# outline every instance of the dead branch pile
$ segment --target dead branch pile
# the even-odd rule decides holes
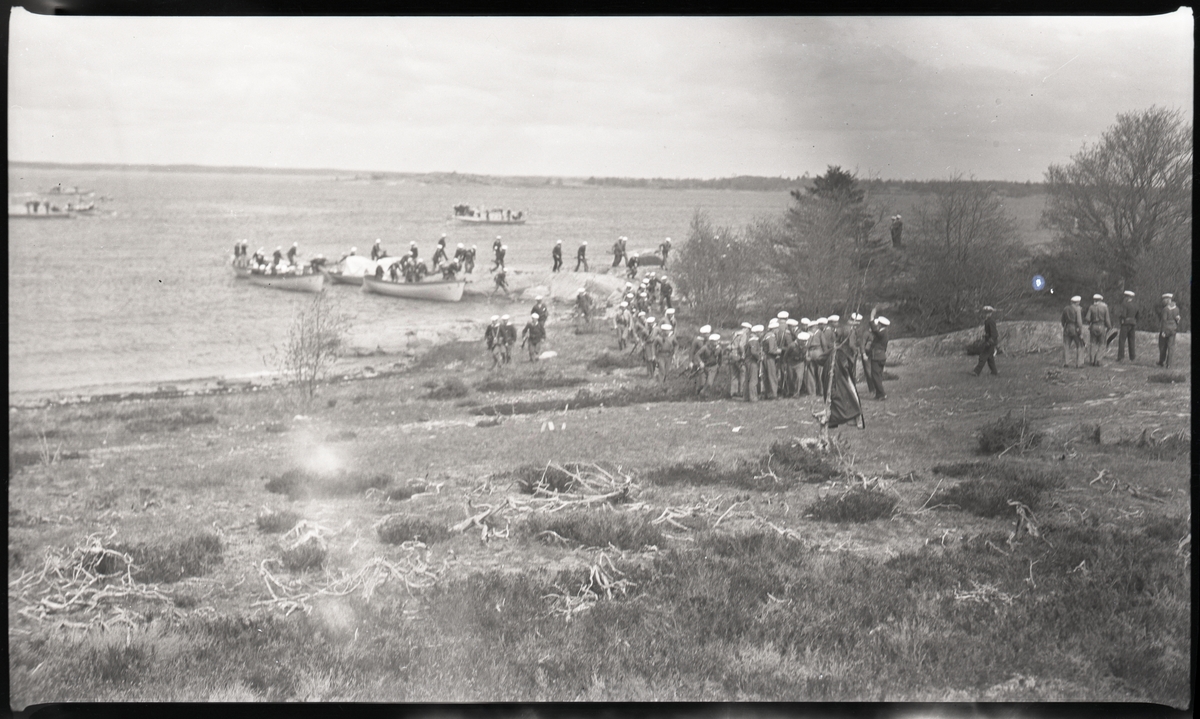
[[[589,575],[574,593],[556,586],[559,592],[547,594],[542,598],[552,600],[550,614],[564,617],[567,622],[573,617],[592,608],[601,597],[611,600],[618,593],[623,596],[637,584],[624,578],[624,572],[619,571],[606,553],[601,553],[596,563],[590,567]]]
[[[701,495],[702,502],[697,504],[662,508],[657,517],[650,521],[652,525],[660,526],[666,524],[683,531],[691,531],[689,527],[677,521],[689,517],[698,517],[708,519],[715,519],[710,527],[715,528],[723,521],[730,516],[736,506],[743,504],[747,504],[749,500],[735,501],[721,511],[721,505],[725,499],[723,495],[708,499]],[[644,510],[659,511],[656,507],[641,503],[627,507],[627,511],[640,511]]]
[[[282,610],[286,615],[298,610],[308,614],[313,608],[311,603],[320,597],[342,597],[361,590],[363,600],[369,602],[376,590],[392,579],[398,580],[408,592],[429,588],[439,580],[447,569],[446,559],[439,568],[429,565],[427,547],[422,542],[410,541],[398,546],[408,553],[399,560],[390,561],[381,557],[374,557],[353,574],[344,572],[320,586],[305,577],[281,577],[270,571],[278,560],[267,559],[260,563],[259,572],[271,598],[255,601],[251,606],[264,606]]]
[[[597,465],[570,464],[565,467],[551,463],[548,467],[571,477],[572,486],[582,490],[577,492],[555,492],[540,486],[535,487],[530,499],[507,497],[505,503],[469,519],[467,524],[460,523],[453,528],[457,531],[462,531],[504,508],[511,509],[519,513],[534,512],[557,512],[566,509],[576,509],[624,502],[640,491],[640,487],[633,482],[630,476],[618,470],[609,471]]]
[[[1011,606],[1013,602],[1021,594],[1013,595],[1007,594],[1001,591],[994,584],[982,583],[972,580],[972,589],[966,591],[955,587],[953,595],[956,602],[968,602],[992,605],[994,608],[996,601]]]
[[[102,539],[99,533],[88,536],[83,545],[48,551],[41,571],[27,570],[9,584],[9,603],[19,614],[39,622],[57,622],[57,626],[86,629],[96,626],[106,629],[114,623],[135,624],[146,617],[129,608],[130,602],[143,601],[172,605],[172,598],[159,591],[158,585],[144,584],[135,581],[132,574],[139,569],[130,555],[105,547],[104,543],[116,535],[114,531]]]

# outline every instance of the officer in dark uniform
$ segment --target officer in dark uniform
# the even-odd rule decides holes
[[[993,319],[994,307],[986,306],[982,308],[985,315],[983,344],[977,365],[973,372],[976,376],[980,375],[985,363],[988,367],[992,376],[998,375],[994,357],[998,346],[999,335],[995,320]]]
[[[588,265],[586,257],[587,241],[583,241],[577,251],[577,263],[574,271],[579,272],[582,265],[583,271],[588,271]]]
[[[504,364],[511,363],[511,348],[516,342],[517,336],[517,332],[508,315],[502,315],[501,320],[500,332],[503,360]]]
[[[1128,343],[1128,352],[1131,363],[1135,360],[1135,334],[1139,311],[1134,303],[1135,292],[1124,290],[1122,303],[1117,307],[1115,320],[1119,325],[1118,348],[1117,362],[1122,362],[1124,358],[1126,343]]]
[[[559,272],[563,264],[562,257],[562,240],[558,239],[552,251],[552,255],[553,263],[552,272]]]
[[[496,315],[492,315],[490,323],[486,329],[484,338],[488,349],[493,359],[492,370],[499,366],[503,360],[503,353],[501,332],[500,317]]]
[[[659,249],[662,259],[662,266],[664,270],[667,266],[668,256],[671,249],[671,239],[668,237],[660,244]]]
[[[870,355],[870,376],[873,380],[874,386],[875,400],[886,400],[883,376],[887,353],[888,335],[887,331],[890,321],[884,317],[873,318],[868,327],[871,334]]]

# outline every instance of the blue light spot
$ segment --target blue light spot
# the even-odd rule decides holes
[[[1034,290],[1039,291],[1043,290],[1045,287],[1045,282],[1044,278],[1040,275],[1035,275],[1032,280],[1032,285]]]

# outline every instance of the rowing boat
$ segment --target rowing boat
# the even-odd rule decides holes
[[[457,302],[461,300],[466,282],[462,280],[428,280],[417,282],[395,282],[377,279],[370,276],[364,276],[362,281],[363,291],[396,297],[446,302]]]
[[[317,273],[301,275],[252,273],[245,278],[252,284],[259,286],[282,290],[317,293],[323,289],[324,275]]]

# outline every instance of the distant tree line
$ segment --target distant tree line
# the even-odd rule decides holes
[[[802,178],[743,176],[725,178],[709,179],[629,178],[590,177],[584,181],[584,185],[662,189],[707,189],[765,191],[788,191],[805,182]]]
[[[1179,112],[1154,108],[1121,116],[1096,145],[1084,148],[1068,165],[1051,165],[1042,184],[980,181],[960,175],[923,183],[860,182],[854,174],[834,165],[800,189],[791,190],[792,204],[782,216],[762,218],[741,229],[714,226],[706,214],[697,210],[673,271],[682,293],[706,322],[730,325],[767,311],[787,309],[796,316],[865,313],[875,304],[885,305],[899,334],[932,334],[978,325],[982,305],[997,306],[1002,316],[1018,316],[1026,309],[1067,304],[1069,296],[1101,293],[1114,305],[1125,288],[1136,291],[1143,329],[1158,329],[1154,309],[1162,292],[1173,292],[1182,314],[1181,330],[1190,328],[1192,149],[1192,129]],[[1041,223],[1054,232],[1054,244],[1034,254],[1019,236],[1017,222],[1005,207],[1004,198],[1034,187],[1048,197]],[[921,199],[895,236],[878,196],[899,187],[919,189]],[[1031,283],[1034,274],[1043,274],[1048,284],[1040,291]],[[738,273],[753,275],[753,279],[729,276]]]

